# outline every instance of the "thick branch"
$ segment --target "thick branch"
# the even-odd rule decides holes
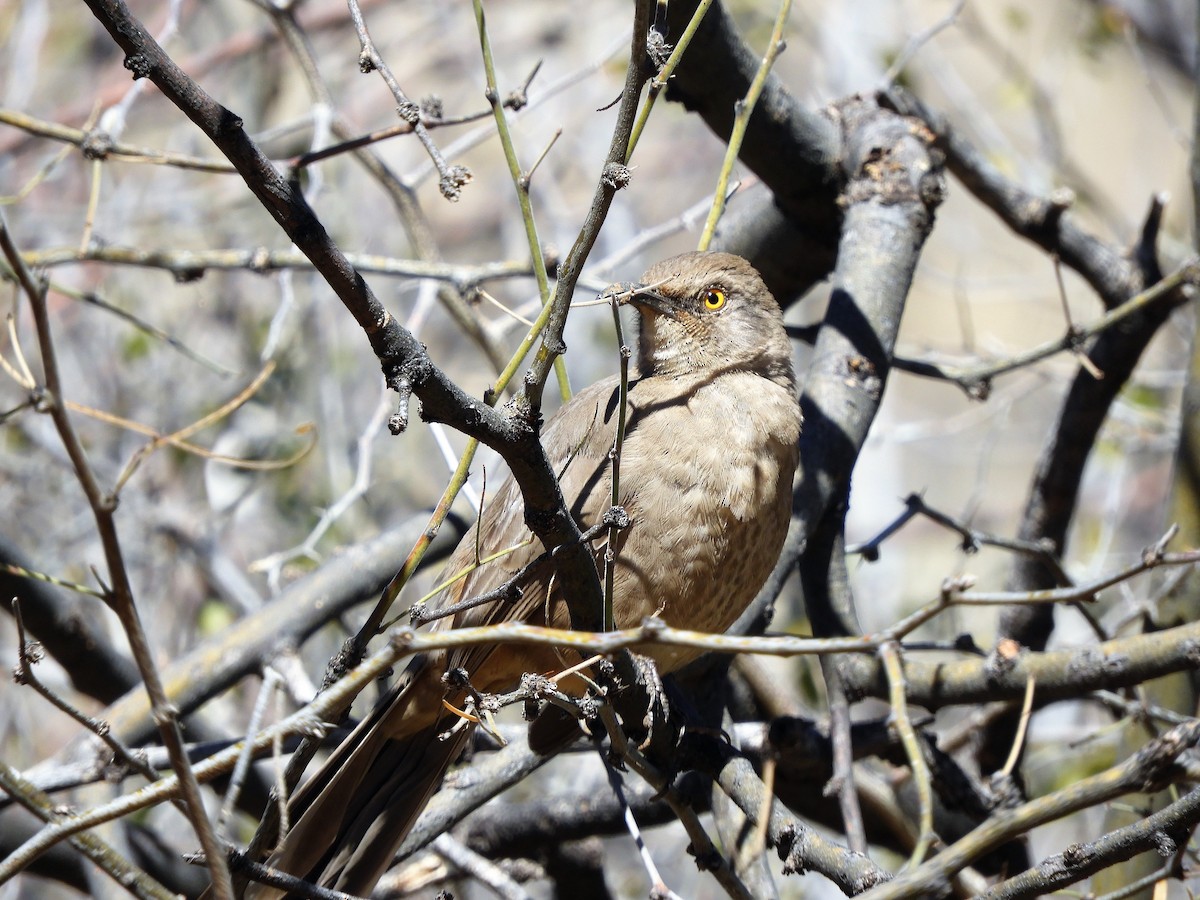
[[[845,635],[859,632],[846,591],[835,591],[836,584],[845,580],[830,569],[842,565],[841,537],[851,473],[883,395],[901,317],[919,255],[944,189],[936,161],[907,121],[861,101],[852,101],[839,110],[846,134],[848,183],[844,196],[846,210],[833,293],[817,342],[801,400],[805,421],[801,437],[801,473],[793,505],[798,527],[785,550],[785,560],[796,558],[804,545],[801,574],[815,635]]]
[[[1127,688],[1170,673],[1200,670],[1200,623],[1191,623],[1174,628],[1112,640],[1093,647],[1045,652],[1026,651],[1009,660],[995,653],[986,658],[932,663],[909,656],[905,662],[906,695],[910,703],[933,711],[951,705],[977,704],[1022,698],[1031,677],[1036,679],[1038,703],[1078,698],[1093,690]],[[845,657],[843,672],[847,689],[859,696],[887,697],[887,681],[878,662],[863,656]]]
[[[837,232],[840,215],[836,201],[843,180],[839,165],[843,149],[835,123],[804,108],[773,74],[768,79],[750,120],[739,157],[768,185],[785,219],[797,227],[800,240],[779,257],[746,254],[757,265],[780,300],[803,291],[826,276],[836,260],[837,247],[832,238]],[[759,66],[760,56],[743,42],[726,10],[718,1],[709,8],[668,85],[666,97],[699,114],[721,141],[729,139],[737,105],[745,96]],[[682,32],[699,3],[679,0],[668,5],[668,39],[675,40]],[[731,249],[728,239],[733,222],[722,224],[718,245]]]

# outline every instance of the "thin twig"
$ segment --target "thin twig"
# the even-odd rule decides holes
[[[190,823],[210,860],[209,864],[215,895],[219,900],[232,900],[232,884],[219,842],[205,813],[199,788],[185,751],[176,709],[168,700],[136,604],[114,518],[116,499],[99,485],[65,407],[63,385],[60,378],[44,288],[36,283],[25,265],[0,211],[0,248],[17,277],[33,312],[45,378],[46,406],[88,501],[105,554],[109,578],[113,584],[106,599],[120,620],[151,703],[154,718],[171,759],[172,768],[178,773]]]
[[[611,508],[620,508],[621,500],[620,475],[622,455],[627,425],[628,413],[629,362],[632,352],[625,340],[620,315],[620,306],[617,294],[610,297],[618,346],[619,363],[618,414],[617,427],[614,443],[609,453],[611,477]],[[615,520],[609,530],[604,556],[604,602],[603,623],[606,630],[615,629],[614,602],[617,544],[620,528]]]
[[[991,383],[997,376],[1023,368],[1061,352],[1076,350],[1083,341],[1101,334],[1119,323],[1170,296],[1178,289],[1189,287],[1194,288],[1200,280],[1200,266],[1195,259],[1191,259],[1152,286],[1127,299],[1088,325],[1076,326],[1061,337],[989,364],[975,367],[955,366],[897,357],[894,361],[895,367],[914,374],[946,380],[958,385],[972,399],[985,399],[990,391]]]
[[[377,50],[369,34],[358,0],[348,0],[348,6],[353,24],[361,46],[359,65],[363,74],[378,70],[397,103],[397,112],[403,120],[409,124],[439,172],[441,193],[449,200],[457,200],[462,186],[468,183],[473,176],[465,166],[449,166],[429,134],[423,121],[420,107],[406,96],[387,64]]]
[[[134,896],[146,900],[174,900],[179,896],[170,891],[146,872],[136,866],[124,855],[92,833],[72,835],[69,839],[72,846]],[[9,796],[16,799],[28,810],[44,822],[52,824],[61,820],[60,807],[51,797],[40,791],[4,762],[0,760],[0,788]]]
[[[930,771],[925,758],[924,749],[908,714],[905,678],[899,648],[894,642],[888,642],[880,647],[879,654],[887,676],[892,719],[900,736],[909,764],[911,777],[917,793],[919,817],[918,826],[918,837],[907,864],[911,869],[919,866],[932,848],[937,837],[933,822],[933,801]]]
[[[41,658],[40,645],[27,639],[19,598],[13,598],[12,606],[18,641],[18,664],[13,674],[14,681],[30,687],[56,707],[98,738],[112,751],[114,759],[153,782],[162,776],[146,760],[144,754],[135,752],[125,746],[111,731],[105,722],[86,715],[47,687],[36,676],[33,667]]]
[[[954,6],[944,17],[925,29],[910,37],[901,51],[888,69],[883,78],[883,89],[890,88],[921,48],[931,41],[937,34],[955,24],[965,5],[966,0],[955,0]]]
[[[252,744],[243,743],[243,752],[239,758],[232,773],[228,789],[217,819],[217,830],[223,832],[234,811],[252,759]],[[276,690],[282,679],[278,672],[269,666],[265,668],[264,676],[246,730],[252,734],[258,731],[266,713],[268,706],[276,695]]]
[[[706,865],[729,896],[738,900],[750,900],[751,894],[734,870],[726,856],[718,851],[690,807],[679,797],[668,779],[653,766],[627,738],[609,703],[601,703],[598,710],[614,752],[634,771],[661,794],[684,827],[690,839],[693,854]]]
[[[1036,686],[1036,678],[1031,675],[1028,681],[1028,685],[1021,710],[1021,714],[1018,727],[1009,756],[1001,772],[1002,776],[1011,777],[1021,757],[1024,747],[1025,739],[1031,715]]]
[[[667,84],[713,1],[714,0],[700,0],[687,26],[656,75],[651,81],[646,101],[642,106],[628,140],[625,156],[625,163],[630,161],[657,98]],[[664,37],[657,29],[658,23],[656,18],[656,31],[660,38]]]
[[[620,775],[607,760],[603,760],[605,772],[611,787],[623,812],[623,817],[627,830],[634,841],[640,859],[652,884],[651,895],[677,899],[677,894],[668,888],[647,847],[630,805],[625,798],[625,792]]]
[[[483,59],[486,81],[485,96],[492,108],[500,141],[516,191],[540,298],[543,306],[549,309],[551,299],[549,281],[543,251],[538,233],[529,192],[529,175],[522,171],[499,92],[482,0],[473,0],[473,4]],[[570,388],[564,361],[560,354],[555,361],[555,370],[563,400],[570,399]],[[539,324],[543,327],[548,320],[539,317]]]
[[[728,184],[753,111],[776,59],[785,47],[783,32],[791,7],[791,0],[782,0],[769,41],[767,50],[744,98],[735,104],[735,117],[728,141],[725,155],[716,186],[712,207],[698,243],[697,250],[707,250],[714,236],[717,224],[724,209]]]

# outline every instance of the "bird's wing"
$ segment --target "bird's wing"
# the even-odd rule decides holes
[[[584,528],[596,522],[610,504],[609,455],[616,429],[617,378],[610,378],[596,383],[575,396],[566,407],[548,421],[541,436],[550,465],[559,477],[560,487],[578,523]],[[446,565],[444,579],[481,563],[430,602],[432,611],[445,609],[498,588],[544,553],[545,548],[524,523],[524,506],[518,485],[511,477],[486,501],[480,519],[464,538]],[[519,599],[492,602],[459,612],[434,627],[472,627],[514,621],[568,628],[569,622],[563,603],[553,588],[547,601],[547,589],[552,583],[553,564],[546,561],[536,567],[523,582]],[[485,647],[468,648],[453,655],[448,665],[464,667],[474,678],[493,648]],[[538,670],[557,661],[552,655],[531,651],[524,663]],[[520,674],[505,670],[474,684],[480,690],[488,690],[488,683],[509,681]],[[506,550],[498,559],[488,559]]]

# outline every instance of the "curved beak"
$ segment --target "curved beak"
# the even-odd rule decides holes
[[[675,305],[665,296],[653,288],[638,284],[630,285],[629,295],[621,302],[633,304],[641,311],[664,316],[674,319],[678,318],[678,312]]]

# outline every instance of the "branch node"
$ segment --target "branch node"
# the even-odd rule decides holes
[[[399,395],[396,412],[388,419],[388,431],[394,436],[400,435],[407,429],[409,422],[409,405],[412,392],[412,384],[407,375],[401,375],[397,380],[395,387]]]
[[[395,629],[390,636],[389,640],[390,644],[394,649],[403,650],[409,647],[415,639],[416,635],[415,631],[411,628]]]
[[[114,146],[114,142],[108,133],[99,129],[93,129],[87,133],[80,147],[81,152],[85,159],[92,160],[102,160],[107,159]]]
[[[401,120],[415,127],[420,124],[421,118],[421,107],[415,102],[408,100],[397,106],[396,111]]]
[[[1048,199],[1049,207],[1047,218],[1060,216],[1064,212],[1073,206],[1076,198],[1074,192],[1070,189],[1063,186],[1052,191]]]
[[[1076,868],[1086,863],[1093,855],[1092,849],[1085,845],[1077,843],[1073,843],[1064,849],[1062,856],[1064,863],[1071,868]]]
[[[473,173],[465,166],[456,165],[448,168],[440,180],[439,187],[440,191],[445,198],[452,201],[457,201],[461,194],[461,188],[473,180]]]
[[[602,178],[604,185],[614,191],[619,190],[627,186],[631,179],[631,171],[630,167],[618,163],[610,162],[604,167]]]
[[[660,70],[665,66],[674,47],[666,41],[665,36],[656,28],[651,28],[647,36],[646,51],[648,57],[656,69]]]
[[[602,518],[602,523],[607,526],[616,528],[619,530],[627,528],[631,523],[631,519],[624,507],[618,506],[611,506],[604,514]]]
[[[440,121],[444,116],[444,104],[443,99],[438,95],[432,94],[424,97],[420,101],[420,118],[424,121]]]
[[[1167,859],[1173,856],[1176,852],[1178,848],[1174,839],[1164,831],[1155,831],[1153,837],[1156,853],[1162,858]]]
[[[131,72],[134,80],[149,77],[152,67],[148,58],[144,53],[134,53],[126,56],[123,62],[124,67]]]
[[[160,728],[177,720],[180,712],[179,707],[171,703],[167,703],[156,707],[152,711],[152,719],[156,726]]]

